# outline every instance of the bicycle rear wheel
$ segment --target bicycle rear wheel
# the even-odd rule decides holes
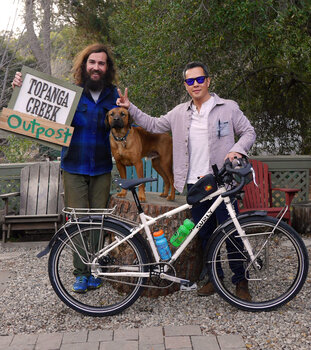
[[[301,289],[306,279],[308,271],[308,255],[307,250],[302,240],[295,230],[285,223],[281,221],[274,231],[277,220],[271,217],[253,216],[239,220],[241,225],[247,236],[253,252],[256,257],[255,263],[251,263],[247,252],[233,224],[217,235],[211,244],[208,255],[208,271],[217,292],[229,303],[241,309],[249,311],[269,311],[277,308],[293,299]],[[232,283],[232,270],[242,263],[244,267],[244,277],[248,282],[249,290],[252,297],[251,301],[239,299],[236,295],[235,287]],[[228,254],[227,247],[228,243],[233,247]],[[222,267],[222,273],[219,268],[220,263]]]
[[[75,281],[73,261],[73,256],[75,253],[75,260],[79,259],[89,266],[96,256],[99,248],[107,247],[113,241],[122,239],[128,235],[129,231],[123,227],[111,222],[105,221],[101,231],[101,222],[83,223],[71,227],[65,232],[61,233],[58,239],[53,246],[50,253],[48,265],[49,277],[53,288],[60,299],[67,305],[73,309],[81,313],[92,316],[107,316],[119,313],[133,304],[141,294],[144,282],[144,278],[138,277],[127,277],[123,276],[117,278],[112,276],[107,279],[102,277],[103,283],[101,287],[95,290],[91,290],[84,294],[73,292],[72,288]],[[128,271],[129,268],[136,272],[141,272],[145,270],[144,264],[147,264],[147,256],[143,246],[137,238],[133,237],[112,250],[106,257],[96,263],[97,270],[104,272]]]

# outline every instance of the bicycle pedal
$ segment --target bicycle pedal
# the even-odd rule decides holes
[[[197,290],[197,283],[192,283],[194,284],[188,285],[190,284],[186,285],[181,284],[180,287],[180,291],[192,291]]]

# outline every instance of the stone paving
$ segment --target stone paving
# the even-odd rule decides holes
[[[168,350],[172,349],[189,350],[246,350],[245,343],[240,335],[203,335],[199,326],[190,326],[173,326],[142,328],[109,330],[101,330],[91,331],[83,330],[79,332],[65,333],[56,333],[24,334],[8,336],[0,336],[0,350]]]

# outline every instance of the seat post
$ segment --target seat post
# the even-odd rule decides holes
[[[143,209],[140,202],[136,191],[136,187],[133,187],[129,190],[131,190],[136,206],[138,210],[139,215],[140,214],[143,213]]]

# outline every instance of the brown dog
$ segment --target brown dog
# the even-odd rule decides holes
[[[159,196],[168,198],[166,199],[172,201],[175,199],[175,191],[173,183],[172,160],[172,139],[170,135],[165,133],[161,134],[153,134],[140,127],[131,127],[132,119],[127,109],[119,107],[113,109],[108,112],[106,121],[110,126],[111,130],[110,137],[111,150],[117,166],[121,178],[126,178],[126,166],[130,166],[134,165],[136,169],[137,175],[140,178],[144,177],[143,170],[143,166],[142,157],[148,157],[152,158],[152,166],[162,177],[164,181],[164,192]],[[138,196],[140,201],[145,202],[146,200],[144,183],[139,187]],[[117,196],[120,197],[125,197],[127,192],[124,188]],[[172,192],[169,193],[170,187]]]

